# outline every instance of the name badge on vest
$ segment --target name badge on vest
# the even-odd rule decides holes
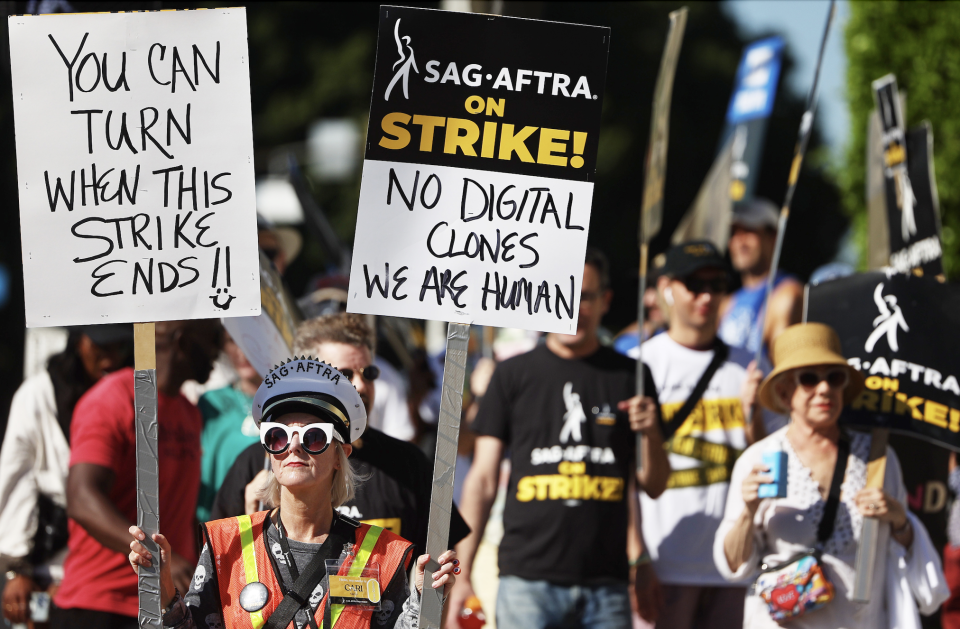
[[[360,606],[360,609],[380,610],[382,593],[379,581],[380,575],[379,564],[372,562],[366,563],[360,570],[356,565],[344,569],[342,560],[326,560],[328,589],[331,604]]]
[[[239,603],[242,609],[251,613],[259,611],[265,607],[269,597],[269,590],[262,582],[253,582],[246,585],[241,591],[239,597]]]
[[[352,599],[347,603],[370,603],[375,604],[380,602],[381,596],[379,582],[374,578],[346,576],[335,576],[329,576],[330,596],[339,598]]]

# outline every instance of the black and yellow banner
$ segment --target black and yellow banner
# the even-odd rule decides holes
[[[709,466],[673,471],[668,479],[667,485],[667,489],[674,489],[698,486],[705,486],[716,483],[729,482],[732,474],[732,464],[729,466]]]
[[[710,400],[700,400],[688,416],[682,425],[673,432],[674,436],[683,436],[703,433],[715,430],[729,430],[742,429],[745,425],[743,413],[739,397]],[[669,424],[672,418],[683,405],[683,401],[661,404],[661,414],[665,424]]]

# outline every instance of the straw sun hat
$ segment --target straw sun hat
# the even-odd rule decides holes
[[[849,377],[848,383],[844,390],[844,405],[849,404],[864,389],[864,378],[860,371],[850,367],[842,354],[840,342],[836,332],[829,326],[819,323],[805,323],[791,326],[775,339],[771,357],[775,367],[761,384],[759,395],[762,406],[777,412],[787,411],[776,394],[775,383],[779,376],[793,369],[823,365],[837,365],[847,369]]]

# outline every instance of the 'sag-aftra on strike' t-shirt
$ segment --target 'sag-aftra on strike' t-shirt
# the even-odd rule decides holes
[[[563,360],[542,345],[530,352],[503,362],[495,371],[472,428],[476,433],[501,439],[510,453],[512,466],[504,514],[504,536],[499,547],[500,574],[564,584],[586,584],[628,580],[626,537],[628,522],[626,487],[634,468],[635,439],[625,412],[617,411],[617,403],[634,396],[636,362],[604,346],[585,359]],[[648,375],[647,392],[655,397],[654,387]]]
[[[664,333],[644,343],[642,356],[654,379],[660,400],[662,421],[673,433],[665,442],[672,470],[665,492],[655,501],[641,491],[641,514],[644,542],[654,562],[655,570],[661,582],[674,585],[730,586],[717,570],[713,561],[713,539],[724,513],[727,493],[734,463],[746,447],[745,423],[740,400],[740,391],[751,356],[743,350],[731,347],[728,358],[714,374],[701,399],[680,426],[673,426],[673,418],[689,397],[713,358],[714,350],[699,351],[682,346]]]

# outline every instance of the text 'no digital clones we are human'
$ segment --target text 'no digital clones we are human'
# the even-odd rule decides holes
[[[576,330],[593,188],[609,33],[605,28],[395,7],[381,7],[380,32],[357,225],[348,309],[352,311],[571,333]]]

